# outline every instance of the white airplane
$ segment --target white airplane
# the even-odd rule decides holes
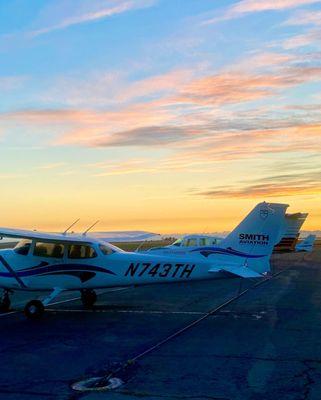
[[[170,245],[160,247],[156,247],[150,248],[147,252],[155,254],[164,255],[185,255],[190,254],[192,250],[196,250],[201,247],[216,246],[220,244],[223,239],[215,236],[199,234],[193,234],[189,235],[186,235],[181,238],[177,239],[175,242]]]
[[[312,234],[308,236],[303,240],[301,241],[296,245],[295,251],[298,252],[311,252],[313,249],[314,244],[316,239],[316,235],[312,235]]]
[[[4,312],[10,308],[10,293],[15,290],[36,291],[51,291],[50,295],[42,300],[36,299],[27,302],[24,311],[28,318],[39,318],[43,313],[46,306],[63,291],[79,290],[84,307],[92,307],[96,300],[95,289],[156,283],[187,281],[228,277],[259,278],[270,269],[269,260],[275,242],[279,236],[279,231],[284,222],[284,217],[287,205],[272,203],[259,203],[228,237],[229,248],[203,253],[203,256],[188,257],[164,256],[133,252],[126,252],[104,241],[86,235],[54,234],[4,228],[0,228],[0,236],[23,239],[12,249],[0,250],[0,286],[4,291],[1,305]]]

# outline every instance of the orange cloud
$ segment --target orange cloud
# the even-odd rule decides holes
[[[181,91],[181,96],[177,98],[177,102],[192,102],[219,105],[233,103],[239,103],[251,101],[277,93],[278,90],[294,86],[321,77],[321,68],[315,67],[289,67],[272,74],[265,73],[259,74],[254,73],[250,74],[234,72],[230,73],[224,73],[203,78],[194,81]]]
[[[319,179],[321,173],[321,169],[317,171],[282,175],[263,178],[252,183],[244,182],[238,185],[219,186],[208,190],[202,191],[195,190],[191,191],[192,194],[209,198],[241,198],[266,197],[268,196],[273,197],[317,195],[321,194],[321,183]]]
[[[254,100],[280,94],[283,90],[321,78],[321,67],[305,66],[286,66],[291,56],[274,53],[259,53],[253,55],[258,69],[266,63],[271,55],[270,65],[277,67],[273,73],[266,71],[252,71],[248,72],[233,70],[195,79],[190,71],[174,71],[136,82],[130,88],[128,96],[132,98],[139,87],[143,95],[156,93],[158,87],[167,93],[159,98],[125,106],[114,110],[66,109],[21,110],[0,114],[0,123],[4,132],[8,126],[23,129],[37,127],[39,134],[45,135],[42,128],[46,129],[47,143],[54,145],[70,145],[96,147],[134,146],[145,147],[171,147],[180,157],[182,152],[193,153],[198,163],[200,159],[197,153],[208,159],[219,159],[222,155],[227,159],[246,157],[254,151],[248,149],[248,141],[253,142],[258,153],[273,151],[278,152],[294,151],[300,147],[307,152],[313,149],[312,137],[317,136],[321,117],[296,116],[283,114],[282,118],[275,113],[258,109],[246,111],[232,111],[222,107],[231,104],[240,104]],[[309,138],[303,136],[308,132]]]

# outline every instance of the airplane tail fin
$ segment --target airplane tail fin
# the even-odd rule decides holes
[[[229,251],[230,255],[234,255],[244,259],[244,265],[257,272],[262,273],[270,270],[269,260],[273,250],[274,246],[278,241],[280,237],[280,233],[284,228],[285,213],[288,205],[279,203],[268,203],[264,202],[258,204],[232,232],[220,243],[220,247],[224,248]]]
[[[296,251],[304,251],[311,252],[313,249],[314,243],[316,239],[316,235],[312,235],[312,234],[308,236],[302,241],[300,242],[296,245]]]

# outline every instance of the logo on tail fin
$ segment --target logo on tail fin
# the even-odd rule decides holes
[[[267,209],[260,209],[260,215],[261,219],[266,220],[269,214],[269,213]]]

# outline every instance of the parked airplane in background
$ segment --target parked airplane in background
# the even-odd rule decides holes
[[[221,247],[225,247],[226,245],[223,238],[212,235],[200,235],[195,234],[191,235],[187,235],[170,245],[161,247],[153,247],[147,251],[156,254],[171,255],[169,254],[182,255],[190,254],[194,250],[199,251],[201,247],[216,246]],[[280,231],[280,239],[275,243],[274,252],[289,252],[296,251],[296,245],[298,241],[300,230],[308,215],[308,213],[296,213],[292,214],[285,214],[284,225],[283,230]]]
[[[191,251],[201,247],[216,246],[224,239],[214,236],[209,235],[191,234],[193,235],[186,235],[182,238],[178,239],[170,245],[161,247],[155,247],[151,248],[146,252],[152,252],[153,254],[168,255],[172,254],[179,255],[179,254],[184,255],[191,253]]]
[[[284,223],[285,212],[288,206],[283,204],[259,203],[225,240],[228,245],[226,249],[201,248],[202,258],[195,251],[195,257],[164,256],[153,254],[126,252],[104,241],[86,235],[54,234],[4,228],[0,228],[0,237],[23,238],[14,249],[0,250],[0,286],[4,291],[1,305],[3,310],[8,310],[10,306],[9,294],[14,290],[45,291],[51,290],[51,294],[43,300],[36,299],[28,302],[25,307],[25,316],[36,319],[42,315],[46,306],[64,290],[80,290],[83,306],[90,307],[96,302],[96,293],[93,289],[146,284],[220,278],[225,277],[259,278],[270,269],[269,259],[276,241],[279,237],[279,232]]]
[[[316,235],[312,235],[312,234],[308,236],[303,240],[301,241],[296,245],[295,251],[298,252],[311,252],[313,249],[314,244],[316,239]]]
[[[296,250],[296,245],[298,241],[300,230],[306,219],[309,213],[303,213],[297,212],[299,213],[285,214],[285,223],[284,232],[279,243],[277,243],[274,249],[275,252],[292,252]]]

